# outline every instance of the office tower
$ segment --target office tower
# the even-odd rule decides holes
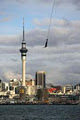
[[[44,89],[45,87],[46,82],[45,84],[46,80],[46,75],[44,71],[38,71],[37,73],[36,71],[35,80],[37,81],[35,81],[37,89]]]
[[[2,80],[0,80],[0,93],[2,90]]]
[[[20,97],[24,99],[25,97],[25,93],[26,95],[25,91],[26,93],[25,86],[25,68],[26,58],[26,54],[28,51],[26,48],[26,43],[24,37],[24,18],[23,20],[23,35],[22,46],[20,50],[21,54],[22,66],[22,82],[20,92]]]

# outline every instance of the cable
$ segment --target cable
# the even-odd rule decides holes
[[[53,11],[54,9],[55,0],[53,0],[52,11],[51,12],[50,21],[48,29],[47,39],[48,39],[50,30],[51,23]]]
[[[50,20],[48,28],[47,39],[46,40],[45,47],[47,47],[48,41],[50,30],[52,17],[53,11],[54,10],[55,0],[53,0],[52,10],[51,13]]]

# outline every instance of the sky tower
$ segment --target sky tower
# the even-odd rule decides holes
[[[24,34],[24,17],[23,19],[23,35],[22,46],[20,50],[21,54],[22,66],[22,82],[20,92],[21,95],[20,96],[24,96],[25,92],[25,68],[26,58],[26,54],[28,51],[26,47],[26,44]],[[24,98],[25,97],[23,97],[23,98]]]

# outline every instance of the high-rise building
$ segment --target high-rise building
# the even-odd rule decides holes
[[[0,80],[0,93],[2,90],[2,80]]]
[[[20,50],[21,54],[22,66],[22,83],[20,91],[20,95],[21,99],[24,99],[26,94],[25,85],[25,68],[26,58],[26,54],[28,51],[26,47],[26,43],[24,37],[24,18],[23,21],[23,35],[22,46]]]
[[[39,71],[37,72],[36,73],[35,78],[35,82],[37,89],[43,89],[47,86],[45,85],[46,83],[46,73],[43,71]]]

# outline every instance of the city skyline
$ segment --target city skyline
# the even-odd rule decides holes
[[[65,84],[69,83],[70,84],[74,84],[79,83],[80,79],[80,39],[79,41],[80,35],[80,28],[79,30],[80,24],[80,15],[79,17],[80,11],[80,7],[79,9],[80,1],[78,0],[64,0],[55,0],[55,3],[51,25],[51,30],[49,36],[49,42],[48,47],[44,49],[43,47],[45,43],[47,35],[49,20],[52,7],[53,0],[46,0],[48,1],[42,0],[26,0],[28,1],[22,0],[16,0],[12,1],[8,0],[4,0],[2,1],[0,0],[0,30],[0,69],[1,67],[0,74],[0,78],[5,81],[9,80],[11,78],[21,78],[21,62],[19,50],[20,48],[20,44],[22,40],[22,22],[23,16],[25,19],[25,30],[26,30],[25,34],[25,38],[27,45],[27,47],[29,51],[27,56],[26,71],[26,77],[31,77],[31,78],[35,76],[35,72],[39,70],[43,70],[46,71],[47,75],[47,82],[50,82],[57,85],[61,84]]]

